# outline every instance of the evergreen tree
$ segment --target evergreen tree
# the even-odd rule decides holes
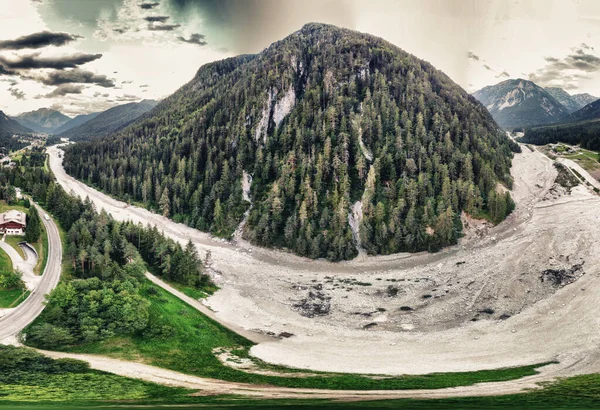
[[[37,210],[35,206],[29,208],[26,220],[25,239],[28,243],[33,243],[38,241],[41,235],[42,231],[42,223]]]

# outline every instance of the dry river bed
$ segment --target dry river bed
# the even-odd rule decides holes
[[[202,253],[211,252],[210,269],[221,289],[205,302],[223,323],[255,332],[258,344],[252,348],[252,354],[268,362],[312,370],[396,375],[481,370],[559,360],[559,364],[546,367],[540,376],[544,378],[600,371],[599,347],[600,295],[599,261],[600,257],[600,197],[580,185],[569,192],[554,184],[556,171],[546,156],[523,146],[523,153],[516,155],[513,164],[515,212],[498,227],[490,227],[472,220],[461,243],[436,254],[421,253],[374,257],[362,256],[352,261],[340,263],[310,260],[278,251],[257,248],[244,242],[228,243],[144,210],[113,199],[75,180],[64,172],[60,147],[49,147],[51,168],[64,188],[83,197],[89,196],[99,209],[104,208],[116,218],[155,224],[169,236],[182,242],[193,241]],[[273,337],[285,332],[294,336],[283,338]]]

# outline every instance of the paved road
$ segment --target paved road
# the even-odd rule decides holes
[[[5,236],[0,242],[0,247],[10,258],[13,264],[13,268],[21,272],[23,281],[29,291],[35,289],[41,280],[41,276],[35,276],[34,269],[38,260],[37,254],[28,246],[21,245],[21,248],[26,257],[24,260],[17,250],[7,243],[5,241]],[[10,311],[4,311],[0,316],[3,316]]]
[[[62,246],[58,228],[52,220],[47,221],[43,217],[45,211],[37,205],[35,205],[46,228],[48,235],[48,250],[49,254],[47,263],[40,283],[27,299],[16,308],[0,319],[0,343],[5,344],[12,344],[16,343],[18,334],[36,318],[44,309],[45,295],[55,288],[59,281],[61,273]]]

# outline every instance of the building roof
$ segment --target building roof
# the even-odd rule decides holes
[[[26,217],[25,213],[17,210],[10,210],[6,212],[1,214],[0,215],[0,225],[6,224],[7,223],[12,222],[20,224],[24,226],[26,225]]]

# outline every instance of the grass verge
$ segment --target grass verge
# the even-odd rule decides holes
[[[600,401],[600,375],[582,375],[545,384],[542,389],[514,395],[441,399],[413,399],[358,401],[335,401],[319,399],[257,399],[239,396],[190,396],[193,390],[164,386],[89,369],[86,363],[68,359],[50,359],[30,349],[7,346],[0,346],[0,408],[5,409],[33,409],[106,408],[129,409],[144,408],[150,410],[169,408],[225,409],[230,408],[257,409],[351,409],[358,408],[381,409],[475,409],[487,408],[502,409],[528,408],[533,409],[562,409],[567,408],[590,409],[598,408]]]

